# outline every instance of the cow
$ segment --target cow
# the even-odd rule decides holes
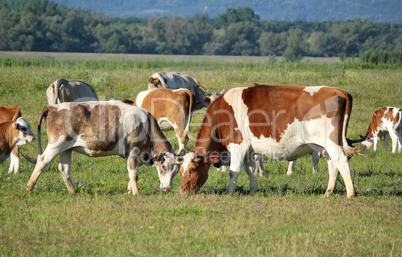
[[[181,88],[185,88],[190,90],[193,94],[194,100],[194,104],[191,110],[194,112],[206,107],[219,96],[219,93],[214,92],[210,92],[199,83],[196,79],[191,77],[187,75],[176,72],[159,72],[152,74],[148,81],[148,89],[163,88],[177,89]]]
[[[21,113],[20,109],[18,105],[13,105],[11,106],[0,106],[0,123],[8,121],[12,121],[18,119],[16,118],[21,117]],[[15,146],[12,150],[11,154],[9,155],[10,159],[10,164],[8,173],[18,173],[19,167],[19,147]]]
[[[31,129],[29,122],[25,118],[21,117],[18,117],[10,121],[7,121],[0,123],[0,165],[11,156],[10,155],[14,149],[18,146],[33,142],[36,139]]]
[[[252,193],[259,189],[256,179],[249,167],[255,165],[253,158],[254,154],[260,154],[272,159],[293,161],[304,155],[315,151],[319,152],[325,149],[328,155],[329,180],[325,195],[329,196],[333,194],[339,169],[344,181],[348,197],[353,197],[355,192],[350,172],[349,159],[353,154],[364,154],[364,146],[355,147],[351,144],[365,140],[350,140],[346,138],[348,123],[352,108],[352,96],[340,89],[323,86],[310,87],[298,86],[290,86],[261,85],[252,87],[233,88],[217,98],[209,107],[198,134],[194,150],[185,154],[180,171],[182,175],[180,192],[198,192],[207,179],[209,167],[213,165],[219,167],[225,159],[230,159],[230,181],[228,187],[228,192],[234,193],[237,179],[243,165],[250,179],[250,189]]]
[[[392,107],[385,107],[381,109],[376,111],[373,115],[367,131],[367,139],[361,143],[370,149],[374,144],[374,151],[378,150],[377,149],[378,140],[384,138],[384,145],[387,152],[388,150],[388,137],[391,136],[392,146],[392,153],[395,153],[398,144],[398,152],[401,152],[402,146],[402,111],[400,108]]]
[[[74,102],[97,101],[98,99],[97,95],[93,87],[89,84],[85,82],[78,80],[68,80],[61,78],[50,84],[46,92],[47,98],[49,104],[57,104],[65,102]]]
[[[172,147],[158,126],[154,117],[143,108],[131,106],[118,101],[91,101],[79,103],[72,103],[68,102],[56,105],[49,105],[42,110],[38,122],[38,155],[35,168],[27,184],[27,192],[32,190],[41,173],[54,158],[59,154],[59,161],[58,168],[61,173],[68,190],[72,194],[76,193],[72,183],[70,174],[71,156],[72,150],[91,157],[118,155],[126,160],[129,177],[128,192],[134,195],[139,194],[137,183],[139,167],[144,164],[149,166],[155,164],[163,190],[170,191],[173,177],[178,173],[180,165],[180,157],[175,154]],[[48,145],[42,154],[41,139],[41,121],[46,117]]]
[[[179,153],[186,147],[188,140],[188,134],[190,131],[190,123],[192,115],[193,95],[189,89],[180,89],[174,90],[166,88],[161,88],[159,89],[153,89],[140,92],[137,96],[133,104],[139,107],[144,108],[154,116],[158,123],[158,124],[163,131],[174,130],[179,143]],[[129,100],[123,100],[123,102],[130,104]]]

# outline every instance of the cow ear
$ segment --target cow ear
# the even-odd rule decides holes
[[[19,123],[15,122],[12,124],[12,126],[13,128],[19,130],[20,130],[20,126]]]

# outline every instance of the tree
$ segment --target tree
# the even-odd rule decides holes
[[[260,37],[258,41],[258,42],[260,46],[259,51],[260,49],[260,54],[264,56],[269,56],[273,55],[278,56],[282,55],[287,45],[287,39],[286,34],[285,32],[281,33],[265,32],[263,32]]]
[[[216,20],[216,24],[218,27],[222,27],[227,28],[230,24],[242,22],[244,23],[248,22],[249,23],[256,23],[259,21],[260,17],[251,7],[231,7],[233,8],[228,8],[226,9],[226,13],[222,14],[219,15]]]
[[[304,33],[300,29],[290,30],[289,34],[287,47],[283,55],[286,61],[292,62],[296,62],[302,60],[304,42],[303,41],[303,37]]]

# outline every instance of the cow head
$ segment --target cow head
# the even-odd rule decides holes
[[[13,129],[17,130],[16,145],[22,145],[33,142],[35,139],[35,137],[31,129],[31,127],[29,123],[25,118],[21,117],[19,117],[12,125]]]
[[[183,158],[181,155],[177,155],[173,153],[168,152],[164,152],[154,158],[153,159],[154,165],[155,165],[158,171],[158,175],[161,183],[160,186],[165,192],[171,190],[172,188],[172,181],[174,177],[179,171]]]
[[[216,92],[207,92],[206,91],[207,95],[205,98],[204,96],[204,100],[208,105],[217,99],[220,95],[224,93],[225,89],[225,86],[222,91],[220,93]]]
[[[204,156],[198,154],[193,152],[189,152],[184,156],[182,168],[181,166],[180,171],[181,175],[182,173],[182,178],[180,187],[180,191],[189,193],[192,192],[198,193],[201,188],[206,181],[208,177],[208,173],[210,166],[215,165],[213,166],[220,167],[221,163],[219,156],[216,154],[208,154]]]

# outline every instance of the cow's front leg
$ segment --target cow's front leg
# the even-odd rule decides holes
[[[74,188],[73,184],[71,180],[71,154],[72,150],[68,150],[59,154],[59,161],[58,168],[62,176],[66,186],[69,192],[74,195],[76,192]]]
[[[128,158],[127,159],[127,166],[129,177],[129,182],[127,190],[128,190],[128,193],[135,195],[139,194],[139,191],[137,183],[139,171],[138,166],[139,166],[137,158],[137,156],[133,153],[137,151],[131,151]]]
[[[19,157],[19,148],[17,145],[12,151],[10,155],[10,165],[8,173],[10,174],[14,172],[15,174],[18,173],[20,160]]]
[[[243,164],[244,168],[248,175],[250,180],[250,190],[253,194],[257,191],[259,190],[258,184],[256,179],[256,175],[258,175],[258,172],[257,174],[252,171],[254,170],[258,169],[258,164],[255,159],[249,159]]]

